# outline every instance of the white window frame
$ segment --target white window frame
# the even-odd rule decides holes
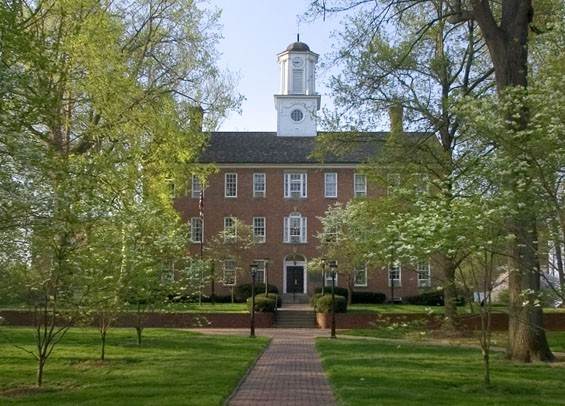
[[[338,198],[338,176],[337,172],[328,172],[324,174],[324,190],[325,198]]]
[[[257,243],[265,243],[266,241],[266,218],[264,217],[254,217],[253,220],[253,238],[256,244]]]
[[[191,197],[194,198],[200,198],[200,195],[202,191],[202,185],[196,175],[192,175],[191,186]]]
[[[237,278],[236,271],[236,266],[235,260],[231,259],[227,259],[223,261],[223,284],[226,286],[235,286],[237,282],[236,279]]]
[[[237,228],[236,219],[237,218],[229,216],[231,217],[224,217],[224,243],[227,244],[234,244],[237,240]],[[235,228],[233,230],[233,235],[229,232],[231,227]]]
[[[363,197],[367,196],[367,180],[366,175],[362,174],[355,173],[354,176],[354,196],[357,197]]]
[[[365,265],[359,265],[354,268],[354,286],[357,287],[368,287],[367,269]],[[359,273],[363,274],[363,278],[361,278],[365,281],[360,283],[358,281],[358,275]]]
[[[190,230],[191,242],[194,243],[199,244],[203,242],[204,232],[204,223],[202,218],[200,217],[192,217],[190,220]],[[199,236],[197,235],[200,234]]]
[[[284,198],[307,198],[307,173],[290,172],[284,174]]]
[[[331,289],[332,284],[332,280],[331,273],[328,269],[325,274],[325,278],[324,282],[325,284],[324,286],[326,287],[330,287]],[[339,275],[336,271],[335,278],[335,287],[339,286],[338,285],[338,281]]]
[[[225,178],[224,189],[224,196],[227,198],[237,198],[237,173],[233,172],[227,172],[229,173],[225,173],[224,180]]]
[[[417,281],[419,287],[431,287],[431,267],[429,261],[418,261],[416,265]]]
[[[284,217],[284,235],[283,239],[284,243],[290,243],[294,244],[299,243],[307,243],[307,218],[301,216],[300,213],[294,212],[287,217]]]
[[[393,262],[395,263],[389,264],[388,271],[388,287],[391,287],[391,281],[394,285],[394,287],[400,287],[402,286],[401,282],[402,270],[401,263],[398,261]]]
[[[258,259],[254,261],[253,262],[257,265],[255,281],[257,284],[261,283],[265,283],[265,271],[266,267],[265,265],[266,261],[263,259]]]
[[[256,198],[265,198],[266,196],[266,174],[264,173],[254,173],[253,176],[253,197]]]

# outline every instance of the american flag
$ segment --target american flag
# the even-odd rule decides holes
[[[199,214],[200,218],[203,218],[204,216],[204,196],[203,191],[200,192],[199,201]]]

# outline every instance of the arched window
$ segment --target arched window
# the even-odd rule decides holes
[[[284,243],[307,243],[307,219],[301,216],[301,213],[293,212],[289,214],[289,216],[284,218]]]

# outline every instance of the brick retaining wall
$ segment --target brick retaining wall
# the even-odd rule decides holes
[[[202,328],[248,328],[250,324],[250,315],[246,313],[210,313],[204,314],[182,313],[147,313],[143,327]],[[440,324],[437,317],[419,314],[390,314],[386,315],[359,313],[336,313],[336,329],[357,329],[374,327],[378,320],[388,319],[392,322],[408,322],[424,319],[430,329],[438,328]],[[28,311],[0,310],[0,317],[4,318],[7,325],[16,326],[26,326],[33,325],[33,313]],[[544,327],[550,331],[565,331],[565,313],[545,313],[544,318]],[[275,323],[275,315],[271,313],[255,313],[255,328],[273,328]],[[496,331],[503,331],[508,329],[508,315],[503,313],[492,313],[492,329]],[[464,315],[459,317],[461,325],[467,329],[480,330],[480,315]],[[134,327],[134,314],[123,314],[113,325],[117,327]],[[327,313],[317,313],[318,326],[322,328],[329,328],[331,315]]]
[[[425,320],[429,328],[433,329],[440,327],[440,322],[437,317],[419,314],[388,314],[384,315],[361,313],[336,313],[336,329],[356,329],[371,328],[379,323],[379,319],[383,322],[386,318],[390,323],[399,322],[412,322],[416,320]],[[544,325],[547,330],[552,331],[565,331],[565,314],[561,313],[546,313],[544,316]],[[481,321],[479,314],[472,314],[470,315],[463,315],[459,317],[460,322],[462,327],[471,330],[480,330]],[[508,315],[504,313],[493,313],[491,316],[491,322],[492,330],[497,331],[503,331],[508,329]],[[331,313],[317,313],[317,319],[318,325],[322,328],[329,328],[331,319]]]

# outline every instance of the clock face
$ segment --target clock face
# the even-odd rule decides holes
[[[292,60],[292,63],[293,67],[298,68],[302,67],[303,63],[303,62],[302,58],[298,57],[294,57]]]

